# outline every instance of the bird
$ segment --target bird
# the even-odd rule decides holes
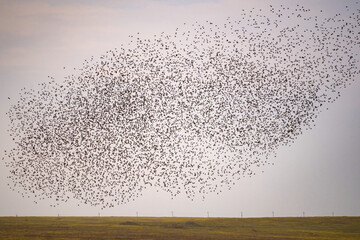
[[[49,76],[50,81],[38,84],[37,89],[21,89],[19,101],[11,106],[7,114],[11,122],[9,131],[16,146],[4,153],[12,190],[22,189],[22,197],[33,196],[36,200],[53,199],[52,208],[72,198],[78,200],[80,204],[109,208],[134,201],[148,188],[162,189],[173,198],[184,193],[190,200],[212,193],[222,195],[225,189],[230,190],[242,179],[256,177],[264,166],[275,165],[269,159],[282,146],[290,146],[304,130],[313,128],[319,114],[340,97],[341,90],[351,85],[359,76],[358,61],[360,17],[357,4],[350,14],[340,13],[324,18],[322,12],[308,9],[299,5],[294,8],[273,5],[263,9],[242,10],[238,18],[227,18],[222,21],[209,20],[183,24],[171,33],[162,32],[151,37],[143,37],[136,31],[136,38],[129,34],[129,42],[107,51],[97,59],[93,56],[84,62],[80,70],[59,80]]]

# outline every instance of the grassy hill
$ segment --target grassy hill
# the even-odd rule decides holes
[[[360,239],[360,217],[315,217],[283,218],[170,218],[136,217],[16,217],[0,217],[0,239],[189,239],[193,240],[202,239],[250,239],[254,240],[259,239],[297,239],[301,240],[312,239],[322,239],[327,240],[334,239],[338,240],[345,239]]]

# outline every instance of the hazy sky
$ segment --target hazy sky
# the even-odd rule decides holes
[[[273,210],[276,216],[300,216],[304,211],[307,216],[326,215],[360,215],[360,75],[351,86],[342,90],[342,96],[316,119],[314,129],[305,131],[291,146],[278,149],[276,158],[271,159],[276,165],[264,168],[264,173],[252,178],[244,178],[231,190],[224,189],[221,195],[209,194],[203,202],[200,198],[192,201],[181,195],[172,200],[168,194],[147,189],[141,197],[127,204],[104,210],[84,205],[77,206],[77,200],[62,204],[55,208],[49,208],[49,202],[45,200],[36,205],[31,199],[21,197],[19,193],[11,191],[8,187],[8,170],[5,166],[4,161],[0,161],[0,215],[94,215],[133,216],[137,214],[145,216],[171,216],[171,211],[177,216],[205,216],[208,210],[211,216],[239,217],[242,211],[245,217],[271,216]],[[212,0],[182,1],[169,0],[117,1],[108,0],[104,1],[10,1],[0,0],[0,150],[1,154],[12,146],[7,132],[9,121],[5,115],[11,105],[18,100],[21,87],[36,88],[37,84],[48,80],[47,75],[53,76],[58,81],[81,65],[83,60],[99,56],[108,50],[116,48],[128,40],[127,36],[139,32],[145,37],[162,32],[172,32],[183,23],[210,20],[220,22],[229,16],[236,19],[242,9],[265,8],[269,5],[277,5],[295,6],[299,4],[315,10],[324,9],[324,14],[331,15],[344,10],[346,4],[353,6],[355,1],[330,1],[326,0],[306,1],[257,0],[251,1]]]

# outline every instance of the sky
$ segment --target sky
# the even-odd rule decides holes
[[[28,198],[22,198],[20,194],[9,189],[8,170],[5,166],[4,160],[0,162],[0,216],[68,216],[94,216],[99,214],[106,216],[154,216],[173,216],[206,217],[208,212],[213,217],[271,217],[273,212],[275,216],[328,216],[360,216],[360,147],[360,76],[357,76],[351,86],[341,90],[342,96],[316,117],[314,127],[300,135],[291,146],[282,147],[276,150],[276,157],[270,157],[274,165],[265,167],[263,173],[251,178],[241,179],[232,190],[224,189],[220,195],[208,194],[204,200],[196,198],[192,201],[181,195],[173,199],[164,192],[147,189],[142,196],[132,202],[109,209],[80,205],[75,199],[54,208],[49,207],[50,201],[44,200],[37,204]],[[302,1],[258,0],[251,1],[219,0],[182,0],[90,1],[0,1],[0,154],[12,146],[8,131],[9,121],[5,113],[19,98],[19,92],[23,87],[36,89],[38,84],[47,81],[49,75],[61,82],[64,77],[79,68],[84,60],[99,56],[108,50],[113,49],[128,41],[128,36],[140,32],[144,38],[163,32],[171,32],[185,22],[206,21],[222,22],[227,17],[237,18],[241,9],[266,8],[270,5],[278,6],[284,4],[291,6],[298,4],[316,10],[324,9],[324,14],[331,15],[343,11],[345,5],[354,6],[354,1],[332,1],[326,0]]]

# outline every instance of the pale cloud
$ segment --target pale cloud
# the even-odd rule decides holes
[[[218,0],[152,0],[155,1],[160,2],[168,4],[175,6],[186,5],[194,4],[205,3],[218,2]]]
[[[2,1],[0,6],[0,66],[30,65],[34,63],[35,56],[42,55],[44,59],[50,55],[46,52],[58,52],[58,56],[71,51],[73,55],[80,55],[92,51],[96,54],[108,46],[117,45],[125,39],[130,34],[141,30],[145,35],[157,29],[164,29],[167,25],[186,21],[195,17],[200,19],[208,16],[209,12],[214,14],[217,10],[216,4],[211,1],[204,10],[202,1],[196,1],[191,5],[176,5],[170,4],[166,1],[153,0],[119,1],[105,0],[107,1]],[[13,49],[27,49],[21,54],[15,53]],[[185,10],[187,15],[182,15]]]
[[[6,58],[0,57],[0,66],[4,66],[8,67],[15,66],[19,66],[19,62],[18,59],[19,59],[28,53],[26,48],[16,48],[12,47],[12,48],[5,49],[2,53],[2,55],[8,56]],[[20,65],[22,65],[21,63]]]
[[[104,15],[112,14],[116,11],[109,8],[102,8],[98,6],[84,5],[69,5],[55,6],[45,2],[11,2],[11,3],[3,5],[0,10],[0,32],[6,34],[13,34],[21,36],[26,36],[36,34],[42,31],[48,27],[67,19],[71,19],[89,16]]]
[[[42,55],[46,56],[45,51],[62,51],[73,48],[82,49],[87,46],[93,46],[94,39],[106,35],[116,32],[115,26],[109,23],[123,10],[91,5],[72,5],[64,4],[60,6],[53,5],[44,1],[27,2],[11,1],[5,3],[3,1],[0,8],[0,66],[4,67],[15,66],[21,66],[34,64],[34,59],[40,59],[36,56]]]
[[[261,8],[266,9],[268,5],[292,4],[296,6],[295,1],[275,0],[219,0],[215,1],[189,0],[100,0],[0,0],[0,96],[4,98],[0,103],[0,126],[0,132],[6,133],[5,129],[7,118],[5,114],[10,104],[7,98],[15,99],[20,89],[36,83],[47,80],[47,75],[58,75],[60,82],[66,71],[72,74],[72,67],[77,67],[92,54],[96,58],[108,50],[117,47],[128,40],[127,36],[139,32],[146,37],[165,31],[170,33],[185,22],[190,23],[195,21],[214,20],[222,21],[229,16],[237,18],[242,9]],[[168,202],[167,196],[156,195],[162,204],[151,202],[153,195],[149,194],[135,203],[118,209],[121,214],[131,214],[136,211],[143,212],[148,211],[150,215],[159,215],[159,211],[172,207],[189,205],[185,208],[179,207],[178,212],[193,216],[210,209],[228,210],[230,215],[236,211],[240,212],[246,208],[245,217],[254,214],[264,214],[265,210],[281,209],[284,215],[293,215],[291,211],[301,210],[303,196],[308,196],[307,183],[322,176],[324,180],[328,180],[331,184],[317,185],[320,190],[334,194],[334,198],[344,198],[336,201],[343,214],[359,214],[355,207],[359,198],[359,175],[354,171],[360,167],[352,162],[347,173],[343,171],[338,172],[337,166],[344,168],[344,164],[359,158],[351,156],[359,156],[359,150],[355,145],[359,141],[355,138],[350,144],[338,136],[339,132],[350,130],[348,134],[360,134],[353,129],[359,129],[358,122],[360,85],[355,83],[345,91],[352,93],[347,97],[345,93],[340,99],[343,104],[331,107],[337,111],[329,111],[318,120],[317,132],[304,134],[289,152],[279,152],[278,168],[274,168],[262,177],[241,182],[236,192],[230,192],[222,199],[211,197],[200,208],[198,202],[193,205],[185,201]],[[14,195],[6,188],[0,186],[1,195],[7,197],[0,200],[2,206],[10,205],[1,214],[15,215],[16,211],[31,215],[37,214],[41,215],[58,214],[42,206],[36,209],[31,205],[26,206],[26,201],[18,200],[19,195]],[[302,1],[298,0],[299,4],[311,6],[312,10],[328,8],[328,11],[336,13],[343,8],[344,1],[329,0]],[[315,150],[309,150],[319,145],[322,141],[328,144],[318,148],[335,150],[327,155],[319,156],[317,161],[311,161]],[[85,207],[81,209],[68,207],[69,214],[82,215],[97,214],[97,210]],[[321,172],[329,161],[329,156],[333,156],[333,176],[341,176],[337,178],[329,178]],[[333,206],[327,202],[328,194],[320,198],[324,204],[318,208],[331,211]],[[309,180],[303,185],[304,172],[316,172]],[[352,151],[342,151],[337,144],[354,146]],[[263,199],[270,199],[269,208],[264,207],[260,211],[257,206],[262,206]],[[1,149],[10,143],[4,135],[0,145]],[[286,205],[282,203],[284,196],[293,196]],[[344,116],[351,120],[345,122],[333,120]],[[294,184],[304,191],[293,191]],[[344,194],[343,186],[348,186],[348,195]],[[333,191],[331,185],[336,186],[341,191]],[[149,211],[149,203],[157,205]],[[0,172],[0,176],[6,176],[5,170]],[[336,135],[332,132],[342,126]],[[220,208],[219,202],[228,202]],[[286,176],[288,184],[282,185]],[[265,185],[273,187],[270,191]],[[352,4],[356,1],[345,1]],[[111,215],[113,210],[106,213]],[[329,124],[330,119],[334,124]],[[5,177],[0,182],[5,182]]]

